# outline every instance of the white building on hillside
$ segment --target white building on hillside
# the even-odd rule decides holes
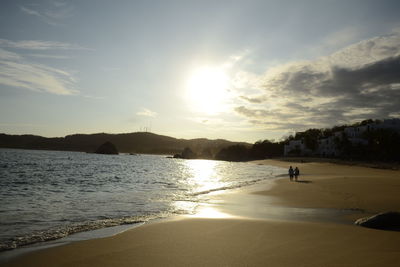
[[[368,142],[364,137],[364,133],[370,130],[372,126],[368,125],[362,125],[364,126],[352,127],[348,127],[344,129],[344,133],[345,135],[353,145],[366,145],[369,143]]]
[[[371,126],[369,125],[362,125],[364,126],[352,127],[348,127],[344,129],[344,132],[348,138],[362,138],[364,133],[370,130]]]
[[[321,139],[318,141],[318,145],[317,154],[324,157],[327,156],[338,156],[339,154],[339,152],[336,147],[336,141],[335,143],[336,136],[329,136],[331,137]]]
[[[318,140],[318,145],[317,150],[313,151],[307,148],[303,140],[291,140],[288,144],[284,146],[284,156],[295,155],[306,156],[310,155],[329,156],[340,156],[340,151],[337,147],[337,141],[347,138],[354,145],[368,145],[368,141],[366,138],[365,133],[375,130],[380,129],[388,129],[396,131],[400,133],[400,119],[395,119],[388,119],[384,120],[380,123],[371,123],[364,125],[352,127],[347,127],[342,131],[334,132],[332,136]]]

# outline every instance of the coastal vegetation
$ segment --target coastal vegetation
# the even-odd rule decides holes
[[[241,161],[262,159],[274,157],[278,157],[283,156],[283,150],[284,142],[275,142],[268,140],[258,141],[250,147],[242,145],[235,145],[224,148],[219,152],[217,153],[216,158],[218,160]]]

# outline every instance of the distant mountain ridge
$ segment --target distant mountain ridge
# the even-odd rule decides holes
[[[38,149],[45,150],[79,151],[86,152],[93,152],[102,144],[108,141],[112,143],[118,148],[119,152],[126,153],[168,154],[173,154],[180,153],[185,147],[189,147],[200,156],[204,158],[212,158],[223,148],[233,145],[239,144],[247,146],[251,146],[251,144],[240,142],[232,142],[224,139],[210,140],[205,138],[189,139],[179,139],[147,132],[136,132],[132,133],[112,134],[103,133],[89,134],[75,134],[62,137],[49,138],[40,136],[25,134],[27,135],[16,135],[0,134],[0,148]]]

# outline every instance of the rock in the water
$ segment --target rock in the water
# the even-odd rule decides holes
[[[389,230],[394,230],[399,231],[400,229],[400,212],[384,212],[386,213],[381,213],[369,217],[361,218],[355,221],[355,224],[358,225],[370,228]]]
[[[102,154],[118,154],[118,151],[114,144],[111,144],[113,143],[106,141],[108,142],[106,142],[100,146],[99,147],[95,152],[95,153]]]
[[[196,159],[197,157],[197,156],[190,148],[186,147],[183,151],[181,155],[182,158],[185,159]]]

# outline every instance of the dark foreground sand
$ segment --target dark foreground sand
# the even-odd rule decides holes
[[[112,237],[78,242],[31,253],[7,263],[5,266],[400,266],[400,232],[376,230],[354,226],[350,224],[318,221],[276,220],[232,217],[223,219],[197,218],[181,218],[144,225]],[[354,210],[352,217],[383,211],[400,209],[400,172],[322,163],[297,164],[303,174],[299,183],[290,182],[286,179],[278,181],[270,190],[255,190],[260,199],[269,197],[273,205]],[[267,164],[287,167],[287,162],[269,161],[260,161],[256,164]],[[264,208],[264,202],[252,202],[250,209]]]

